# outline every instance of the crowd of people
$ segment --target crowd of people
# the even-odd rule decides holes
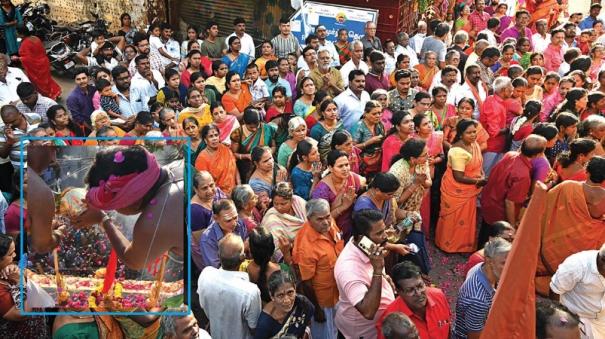
[[[382,41],[376,34],[376,23],[367,22],[364,36],[351,42],[347,28],[339,29],[336,42],[329,41],[327,28],[319,24],[301,45],[292,33],[289,18],[279,20],[279,34],[256,45],[241,17],[233,20],[233,34],[223,37],[226,28],[209,19],[203,33],[190,26],[182,43],[174,39],[171,25],[152,23],[147,33],[134,29],[128,14],[121,15],[121,30],[112,39],[95,31],[92,47],[77,54],[80,65],[74,72],[74,88],[59,106],[47,63],[29,71],[25,54],[0,57],[0,91],[2,127],[0,134],[0,176],[2,231],[13,238],[0,238],[1,265],[11,267],[15,237],[20,233],[19,169],[24,135],[87,138],[54,140],[56,146],[85,146],[145,145],[141,137],[189,137],[165,142],[179,151],[162,153],[169,160],[188,158],[193,168],[190,232],[193,316],[163,320],[173,337],[202,335],[196,322],[214,338],[480,338],[509,255],[533,194],[536,183],[543,183],[548,191],[535,288],[544,297],[536,306],[536,338],[605,338],[605,312],[602,303],[605,286],[605,124],[605,32],[598,2],[591,4],[587,18],[551,0],[537,4],[478,0],[452,3],[435,0],[426,21],[419,21],[414,35],[403,32]],[[463,280],[453,300],[445,294],[434,272],[436,251],[443,256],[465,255],[465,267],[447,268]],[[16,284],[14,272],[7,268],[0,280],[0,321],[18,328],[24,320],[10,297],[10,287]],[[21,37],[31,36],[26,27],[16,27]],[[9,64],[22,62],[25,73]]]

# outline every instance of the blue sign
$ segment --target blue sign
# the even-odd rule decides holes
[[[290,21],[292,34],[296,37],[301,45],[305,45],[304,41],[307,36],[315,32],[315,27],[322,25],[326,27],[328,33],[327,40],[337,42],[338,29],[348,29],[349,41],[360,39],[365,33],[365,26],[368,21],[377,22],[378,16],[378,10],[352,7],[340,5],[311,2],[305,2],[301,8],[293,15]]]

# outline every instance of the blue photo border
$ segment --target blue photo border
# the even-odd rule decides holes
[[[89,140],[133,140],[156,141],[162,140],[167,141],[185,141],[188,147],[186,149],[186,160],[184,165],[187,178],[187,185],[186,189],[187,195],[187,217],[186,223],[187,237],[187,253],[186,257],[187,273],[184,278],[187,289],[187,298],[188,302],[186,311],[148,312],[94,312],[88,311],[84,312],[62,311],[50,312],[46,311],[40,312],[28,312],[24,310],[25,305],[23,297],[24,293],[24,271],[27,265],[27,256],[23,252],[23,237],[20,237],[20,255],[21,261],[19,262],[20,274],[20,283],[19,281],[21,306],[19,310],[23,316],[69,315],[82,316],[82,315],[93,316],[107,315],[114,316],[130,316],[147,315],[170,316],[185,316],[191,314],[191,233],[190,224],[191,216],[190,205],[192,180],[191,151],[191,137],[97,137],[93,138],[81,137],[36,137],[23,135],[19,140],[20,156],[20,201],[23,202],[23,195],[24,153],[24,145],[23,140],[30,141],[35,141],[80,140],[84,141]],[[23,234],[24,230],[23,218],[20,216],[20,232]],[[55,146],[58,147],[99,147],[97,146]],[[23,204],[20,205],[20,215],[23,216]]]

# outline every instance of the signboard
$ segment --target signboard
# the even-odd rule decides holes
[[[307,36],[315,32],[315,27],[322,25],[326,27],[328,34],[326,39],[333,42],[337,41],[338,30],[344,28],[349,31],[349,41],[360,39],[365,33],[365,26],[366,22],[371,21],[377,24],[378,14],[378,10],[314,2],[305,2],[301,8],[291,17],[291,29],[292,33],[298,40],[301,45],[305,45],[304,41]]]

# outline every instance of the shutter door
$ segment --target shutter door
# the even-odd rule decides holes
[[[248,0],[181,0],[179,6],[180,17],[189,25],[193,25],[204,31],[208,21],[213,20],[217,22],[219,26],[219,36],[227,36],[233,33],[233,20],[237,17],[243,17],[246,21],[246,31],[255,38],[258,36],[257,32],[258,30],[255,15],[256,1]]]

